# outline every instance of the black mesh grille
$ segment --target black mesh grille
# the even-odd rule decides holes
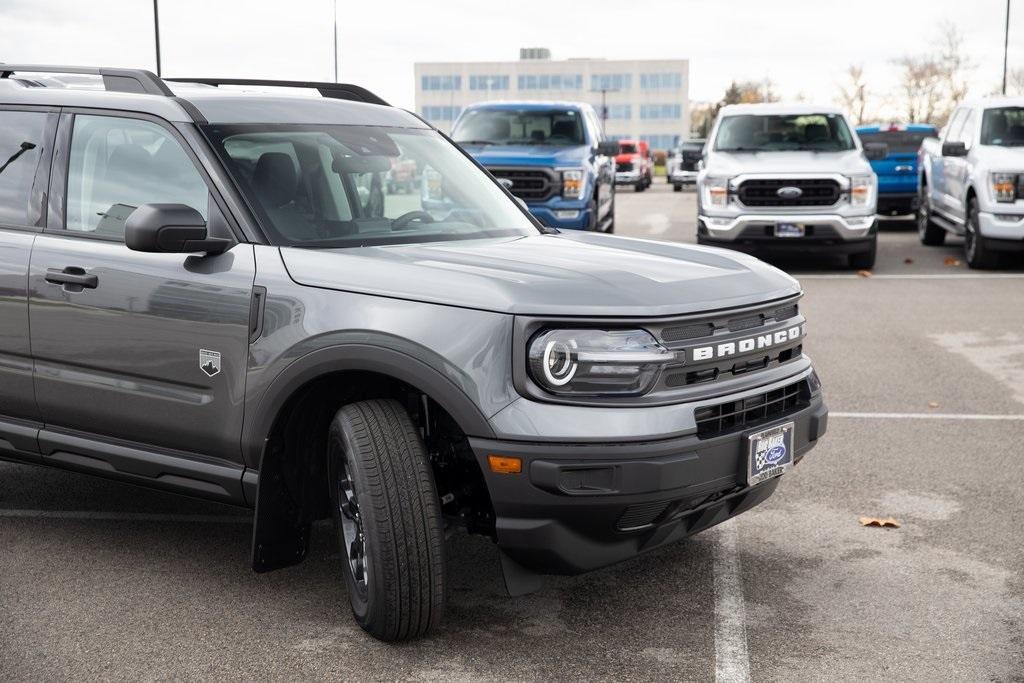
[[[757,315],[741,318],[732,319],[728,321],[728,327],[730,331],[739,331],[762,326],[765,320],[764,315]]]
[[[671,501],[657,501],[655,502],[645,503],[633,505],[627,508],[616,524],[617,529],[622,530],[628,530],[649,525],[668,507]]]
[[[776,309],[772,315],[777,320],[784,320],[798,316],[798,306],[794,304],[792,305]]]
[[[700,408],[695,413],[698,438],[707,438],[754,426],[784,416],[809,405],[810,390],[805,379],[799,382],[772,391],[738,400]]]
[[[662,339],[668,342],[672,342],[689,339],[711,336],[714,331],[714,325],[710,323],[704,323],[700,324],[694,324],[665,328],[662,332]]]
[[[833,179],[753,179],[741,182],[738,191],[739,200],[745,205],[753,207],[776,206],[831,206],[840,199],[840,185]],[[795,197],[784,197],[779,195],[780,188],[796,188],[801,192]]]
[[[525,200],[538,201],[544,201],[553,195],[558,188],[556,180],[550,171],[543,169],[506,168],[493,167],[489,169],[495,177],[509,180],[513,183],[509,190],[515,196]]]

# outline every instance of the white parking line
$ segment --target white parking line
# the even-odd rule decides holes
[[[797,274],[793,276],[800,280],[935,280],[958,279],[1024,279],[1024,273],[952,273],[946,274],[942,273],[894,274],[873,274],[869,277],[863,277],[853,273],[845,274]]]
[[[247,516],[232,516],[144,513],[89,511],[64,511],[21,509],[0,509],[0,518],[27,518],[81,520],[95,521],[154,522],[214,523],[225,524],[252,524],[252,518]]]
[[[942,413],[910,413],[880,412],[876,413],[866,412],[855,412],[829,411],[829,418],[876,419],[928,419],[951,420],[1010,421],[1024,421],[1024,415],[1016,414],[964,414]]]
[[[737,529],[735,520],[730,520],[718,526],[713,556],[715,607],[715,680],[719,683],[747,683],[750,679],[749,656],[747,642],[745,605],[737,546]]]

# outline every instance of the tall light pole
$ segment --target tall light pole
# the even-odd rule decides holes
[[[337,17],[337,0],[333,0],[333,47],[334,69],[334,81],[335,83],[339,82],[338,69],[338,40]]]
[[[1010,14],[1010,0],[1006,0],[1006,16],[1004,40],[1004,59],[1002,85],[1002,94],[1006,96],[1007,80],[1008,54],[1008,43]]]
[[[609,92],[617,92],[620,90],[616,88],[597,88],[589,90],[592,92],[601,92],[601,116],[602,126],[606,128],[606,124],[608,117],[608,112],[606,102],[606,94]]]
[[[156,63],[156,72],[157,76],[162,76],[161,63],[160,33],[159,31],[159,21],[158,0],[153,0],[153,11],[154,19],[155,41]]]

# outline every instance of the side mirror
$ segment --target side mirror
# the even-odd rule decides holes
[[[596,150],[599,155],[608,156],[617,156],[619,152],[619,146],[617,142],[613,141],[602,141],[597,144]]]
[[[944,142],[942,145],[942,156],[957,157],[963,157],[967,155],[967,150],[965,142]]]
[[[888,145],[884,143],[869,143],[864,144],[864,154],[867,159],[872,161],[877,160],[883,160],[887,158],[889,154]]]
[[[125,242],[129,249],[142,252],[163,253],[188,253],[205,252],[210,255],[222,253],[230,246],[231,240],[208,237],[206,222],[200,213],[193,208],[182,204],[144,204],[133,211],[128,217],[125,223]]]

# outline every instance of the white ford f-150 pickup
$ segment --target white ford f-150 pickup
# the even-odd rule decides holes
[[[874,265],[877,242],[876,216],[877,180],[867,158],[884,158],[888,151],[885,144],[862,145],[840,110],[829,106],[752,104],[724,106],[713,128],[698,177],[698,243],[746,251],[785,250],[802,253],[821,252],[847,254],[851,268],[870,268]]]
[[[1011,98],[992,98],[961,105],[954,112],[939,138],[925,139],[920,151],[918,230],[921,241],[927,245],[942,245],[948,232],[964,237],[965,260],[971,268],[995,268],[1006,253],[1024,253],[1024,97]]]

